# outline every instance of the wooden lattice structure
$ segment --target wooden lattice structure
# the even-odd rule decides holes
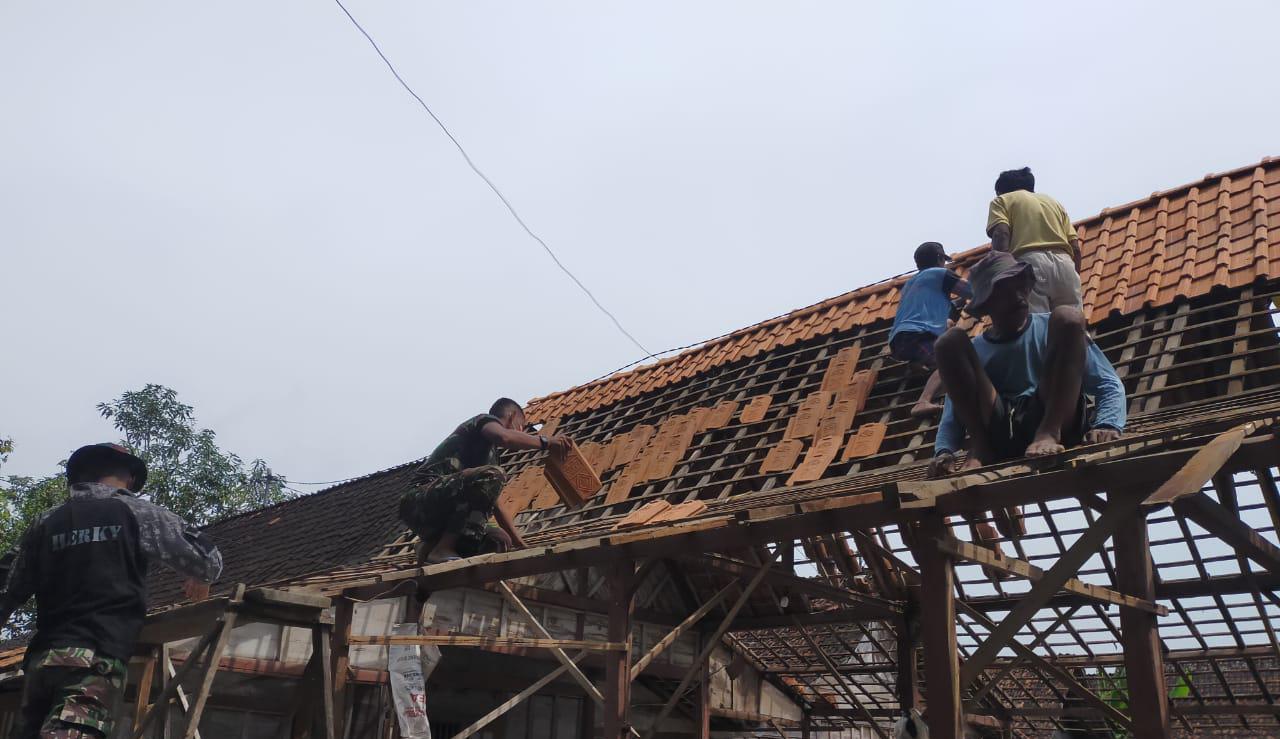
[[[901,279],[875,285],[750,328],[663,362],[531,403],[530,416],[574,437],[601,474],[605,488],[582,507],[566,508],[540,479],[538,454],[511,454],[505,461],[514,478],[502,503],[518,511],[531,549],[427,567],[415,567],[406,536],[371,562],[298,579],[292,584],[339,597],[371,598],[411,580],[425,592],[559,572],[571,594],[576,571],[605,572],[610,618],[604,691],[605,739],[650,726],[629,726],[630,624],[637,578],[663,577],[678,589],[708,643],[724,640],[751,665],[804,704],[799,727],[743,716],[782,733],[853,723],[882,735],[905,707],[924,707],[934,738],[964,732],[1043,737],[1055,730],[1126,732],[1134,736],[1279,735],[1280,647],[1274,628],[1280,615],[1276,419],[1280,417],[1280,339],[1274,318],[1280,284],[1280,166],[1269,160],[1111,210],[1083,223],[1086,301],[1092,336],[1116,366],[1128,394],[1130,422],[1123,439],[1040,461],[1018,461],[939,481],[924,480],[934,427],[907,414],[924,380],[889,358],[885,344]],[[1020,505],[1024,534],[1010,515],[995,516],[1007,557],[971,545],[966,521]],[[696,695],[705,663],[669,683],[666,711]],[[664,517],[651,503],[699,504]],[[971,265],[983,249],[961,255]]]

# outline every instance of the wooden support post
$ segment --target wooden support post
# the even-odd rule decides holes
[[[1126,677],[1135,739],[1154,739],[1168,736],[1170,731],[1169,708],[1164,676],[1163,659],[1155,615],[1133,609],[1120,609],[1120,614]],[[1125,522],[1114,539],[1117,585],[1122,592],[1149,600],[1155,599],[1154,574],[1145,516],[1136,516]]]
[[[801,726],[801,739],[811,739],[811,722],[810,713],[806,710],[802,713]]]
[[[161,695],[167,695],[170,682],[173,678],[175,672],[170,655],[169,644],[163,644],[159,649],[160,661],[159,666],[161,673]],[[160,724],[158,739],[171,739],[171,729],[168,712],[173,699],[169,699],[156,706],[155,710],[159,711],[158,720]],[[185,696],[179,686],[176,692],[177,697],[181,702],[185,711],[186,703]]]
[[[921,520],[919,532],[922,540],[917,552],[922,576],[921,599],[921,632],[924,643],[927,687],[926,700],[928,726],[931,739],[963,739],[963,720],[956,628],[956,611],[954,595],[954,575],[950,559],[938,549],[936,542],[947,535],[944,519],[938,514]]]
[[[337,712],[334,727],[334,734],[340,739],[345,735],[346,712],[346,687],[349,679],[350,649],[349,639],[351,634],[354,611],[354,601],[342,597],[335,602],[335,620],[332,632],[332,672],[333,680],[332,701]]]
[[[917,637],[918,624],[913,623],[915,608],[908,609],[908,615],[897,624],[897,638],[896,647],[897,669],[896,692],[900,708],[904,713],[919,706],[919,682],[917,658],[919,647]]]
[[[313,649],[295,693],[289,739],[311,739],[319,690],[318,686],[322,681],[320,669],[321,652]]]
[[[144,661],[138,683],[137,697],[135,705],[133,724],[133,730],[136,731],[140,728],[150,701],[150,695],[155,674],[158,657],[157,650],[153,650]]]
[[[631,678],[631,652],[629,646],[631,642],[632,628],[634,565],[628,559],[610,564],[606,574],[609,590],[609,607],[607,637],[609,641],[628,644],[626,651],[606,653],[606,687],[604,693],[603,739],[623,739],[629,735],[630,728],[629,717]]]
[[[336,739],[335,724],[333,666],[330,648],[332,633],[329,624],[316,624],[312,629],[313,650],[317,656],[319,675],[318,693],[323,739]]]
[[[710,659],[704,661],[698,692],[697,739],[710,739],[711,697],[710,670]]]

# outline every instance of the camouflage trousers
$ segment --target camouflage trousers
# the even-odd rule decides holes
[[[400,517],[419,537],[424,543],[436,541],[444,532],[458,535],[458,552],[465,555],[477,552],[481,549],[487,534],[489,520],[507,478],[501,467],[490,465],[461,472],[443,475],[411,488],[402,495],[400,503]]]
[[[127,678],[126,665],[120,660],[97,654],[90,648],[64,647],[40,652],[28,658],[25,667],[26,673],[19,725],[12,737],[16,739],[101,739],[110,735],[116,713],[119,709]]]

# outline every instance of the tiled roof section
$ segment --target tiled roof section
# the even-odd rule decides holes
[[[221,550],[225,566],[222,576],[212,587],[213,592],[228,590],[236,583],[262,585],[369,560],[405,529],[398,517],[398,501],[417,463],[410,463],[278,504],[227,519],[204,529]],[[150,585],[151,608],[182,600],[181,576],[159,566],[153,568]]]
[[[1148,307],[1205,294],[1216,286],[1238,287],[1258,279],[1280,276],[1280,250],[1271,247],[1280,242],[1280,158],[1267,158],[1256,164],[1220,174],[1108,210],[1076,224],[1082,239],[1084,303],[1091,324],[1115,313],[1127,314]],[[545,421],[600,407],[693,377],[711,368],[826,334],[893,318],[905,275],[870,285],[717,338],[675,356],[595,382],[530,401],[527,411],[531,419]],[[961,264],[972,264],[988,249],[985,245],[959,255]]]

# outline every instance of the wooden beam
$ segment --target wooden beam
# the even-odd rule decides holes
[[[235,610],[228,609],[222,618],[221,628],[208,653],[208,663],[205,668],[188,714],[186,727],[181,739],[194,739],[198,731],[199,721],[209,697],[216,674],[222,657],[225,652],[236,622],[237,615]],[[242,600],[245,585],[238,585],[233,602]]]
[[[354,611],[354,602],[349,599],[341,598],[335,604],[335,621],[332,633],[332,648],[333,702],[337,711],[334,732],[339,737],[345,737],[347,694],[346,688],[349,680],[350,656],[350,641]]]
[[[180,670],[172,673],[166,686],[133,734],[133,739],[141,739],[157,716],[164,713],[169,701],[181,691],[180,682],[193,671],[223,631],[223,624],[218,624],[201,639]],[[172,665],[167,654],[162,654],[162,659],[165,663],[166,671],[172,670]]]
[[[943,552],[953,556],[1036,582],[1040,581],[1045,575],[1044,570],[1023,560],[1012,557],[952,537],[948,537],[938,543]],[[1169,614],[1167,608],[1154,602],[1132,597],[1101,586],[1085,583],[1075,578],[1069,578],[1062,586],[1063,590],[1079,595],[1090,601],[1142,610],[1162,616]]]
[[[777,570],[770,570],[765,580],[771,585],[781,586],[792,592],[801,592],[865,608],[869,612],[878,613],[881,618],[897,618],[901,612],[900,607],[890,601]],[[692,566],[703,567],[719,572],[741,578],[752,576],[757,571],[754,565],[716,554],[682,557],[681,560]]]
[[[1280,550],[1242,521],[1231,511],[1205,494],[1199,493],[1176,501],[1173,506],[1175,512],[1193,521],[1234,548],[1237,552],[1262,566],[1272,573],[1280,576]]]
[[[919,645],[918,636],[919,622],[915,620],[917,609],[908,609],[908,615],[897,624],[896,659],[897,657],[895,692],[899,702],[900,709],[905,712],[919,707],[920,701],[918,662]]]
[[[1156,588],[1157,600],[1166,600],[1231,594],[1252,593],[1256,591],[1280,590],[1280,574],[1258,573],[1214,576],[1205,579],[1195,578],[1158,582]],[[1007,595],[969,598],[966,602],[982,612],[1002,612],[1011,610],[1017,603],[1021,595]],[[1063,608],[1085,604],[1087,600],[1077,595],[1061,592],[1051,598],[1046,607]]]
[[[321,623],[314,626],[312,630],[313,652],[317,655],[320,678],[318,687],[323,739],[334,739],[338,736],[335,731],[334,688],[332,656],[330,649],[332,635],[330,625]]]
[[[697,739],[710,739],[711,733],[710,729],[712,704],[709,659],[703,666],[698,689],[697,722],[696,733]]]
[[[921,599],[921,636],[924,643],[927,691],[925,696],[930,739],[963,739],[961,689],[956,632],[956,602],[954,596],[954,575],[951,562],[932,542],[949,535],[941,515],[933,515],[920,522],[918,533],[923,542],[917,553],[922,576]]]
[[[1014,658],[1005,663],[995,675],[989,676],[981,687],[968,696],[965,700],[966,710],[972,711],[978,707],[978,702],[989,692],[997,686],[1002,679],[1027,660],[1027,654],[1033,654],[1036,649],[1064,623],[1070,619],[1080,607],[1073,606],[1062,613],[1049,627],[1042,629],[1034,640],[1026,646],[1027,652],[1018,651]]]
[[[1045,604],[1096,552],[1123,522],[1133,517],[1142,505],[1142,498],[1136,495],[1118,495],[1108,502],[1108,507],[1094,523],[1080,535],[1077,539],[996,627],[965,662],[961,672],[961,685],[968,686]]]
[[[511,552],[478,556],[462,560],[355,578],[332,584],[353,599],[378,597],[409,579],[430,590],[472,586],[501,579],[541,574],[574,567],[600,566],[614,560],[664,556],[690,551],[724,551],[753,546],[762,541],[776,541],[827,532],[919,520],[926,512],[890,510],[879,491],[845,496],[846,491],[867,490],[868,482],[857,478],[814,485],[833,497],[820,509],[755,516],[714,515],[666,527],[556,543],[546,543]],[[1179,449],[1112,461],[1079,469],[1065,468],[991,484],[938,498],[935,506],[943,513],[952,514],[1075,497],[1082,491],[1097,491],[1118,478],[1134,484],[1158,484],[1168,477],[1170,468],[1191,457],[1192,450]],[[1273,464],[1278,445],[1275,435],[1248,440],[1231,460],[1235,469]]]
[[[669,716],[674,707],[698,673],[702,666],[728,630],[729,626],[755,590],[765,578],[775,562],[778,552],[771,552],[771,558],[760,567],[753,578],[745,587],[713,634],[704,639],[704,646],[692,665],[661,709],[643,739],[652,739],[664,720]],[[606,733],[605,739],[613,739]]]
[[[775,721],[784,726],[803,728],[803,720],[799,722],[789,719],[769,716],[756,712],[718,707],[713,707],[710,712],[712,716],[748,723],[763,724]]]
[[[1179,470],[1146,499],[1146,505],[1157,505],[1172,502],[1178,498],[1199,493],[1209,481],[1241,446],[1245,439],[1259,429],[1272,424],[1272,419],[1268,418],[1258,421],[1250,421],[1239,425],[1219,435],[1194,454]]]
[[[793,616],[806,626],[849,624],[861,622],[875,622],[887,620],[881,608],[873,606],[851,606],[837,610],[764,616],[739,617],[730,627],[729,632],[753,631],[791,627]]]
[[[1126,677],[1135,739],[1155,739],[1169,736],[1170,729],[1168,700],[1157,621],[1155,615],[1130,609],[1121,609],[1120,614]],[[1114,540],[1117,584],[1124,592],[1146,599],[1154,598],[1155,578],[1145,517],[1138,516],[1124,523]]]
[[[157,658],[156,650],[152,649],[149,655],[145,658],[138,682],[137,698],[135,702],[134,716],[132,725],[135,732],[139,729],[143,720],[145,711],[149,704],[152,685],[154,680]]]
[[[625,651],[627,645],[620,643],[548,638],[502,637],[493,637],[470,635],[458,635],[423,634],[419,635],[351,635],[349,643],[356,646],[427,645],[486,648],[540,648],[552,650],[575,649],[612,652]]]
[[[628,644],[628,650],[606,654],[606,687],[604,695],[603,739],[621,739],[634,731],[629,721],[631,680],[630,675],[632,627],[634,566],[628,559],[610,563],[606,570],[610,596],[610,611],[607,630],[609,640]]]
[[[456,733],[451,739],[465,739],[477,733],[531,696],[553,682],[569,670],[566,665],[561,665],[553,671],[532,684],[501,704],[469,726]],[[581,651],[571,658],[575,663],[589,652]]]
[[[725,599],[731,591],[736,587],[736,583],[730,583],[710,598],[680,624],[673,629],[656,644],[642,657],[632,665],[630,672],[630,679],[635,680],[651,662]]]

